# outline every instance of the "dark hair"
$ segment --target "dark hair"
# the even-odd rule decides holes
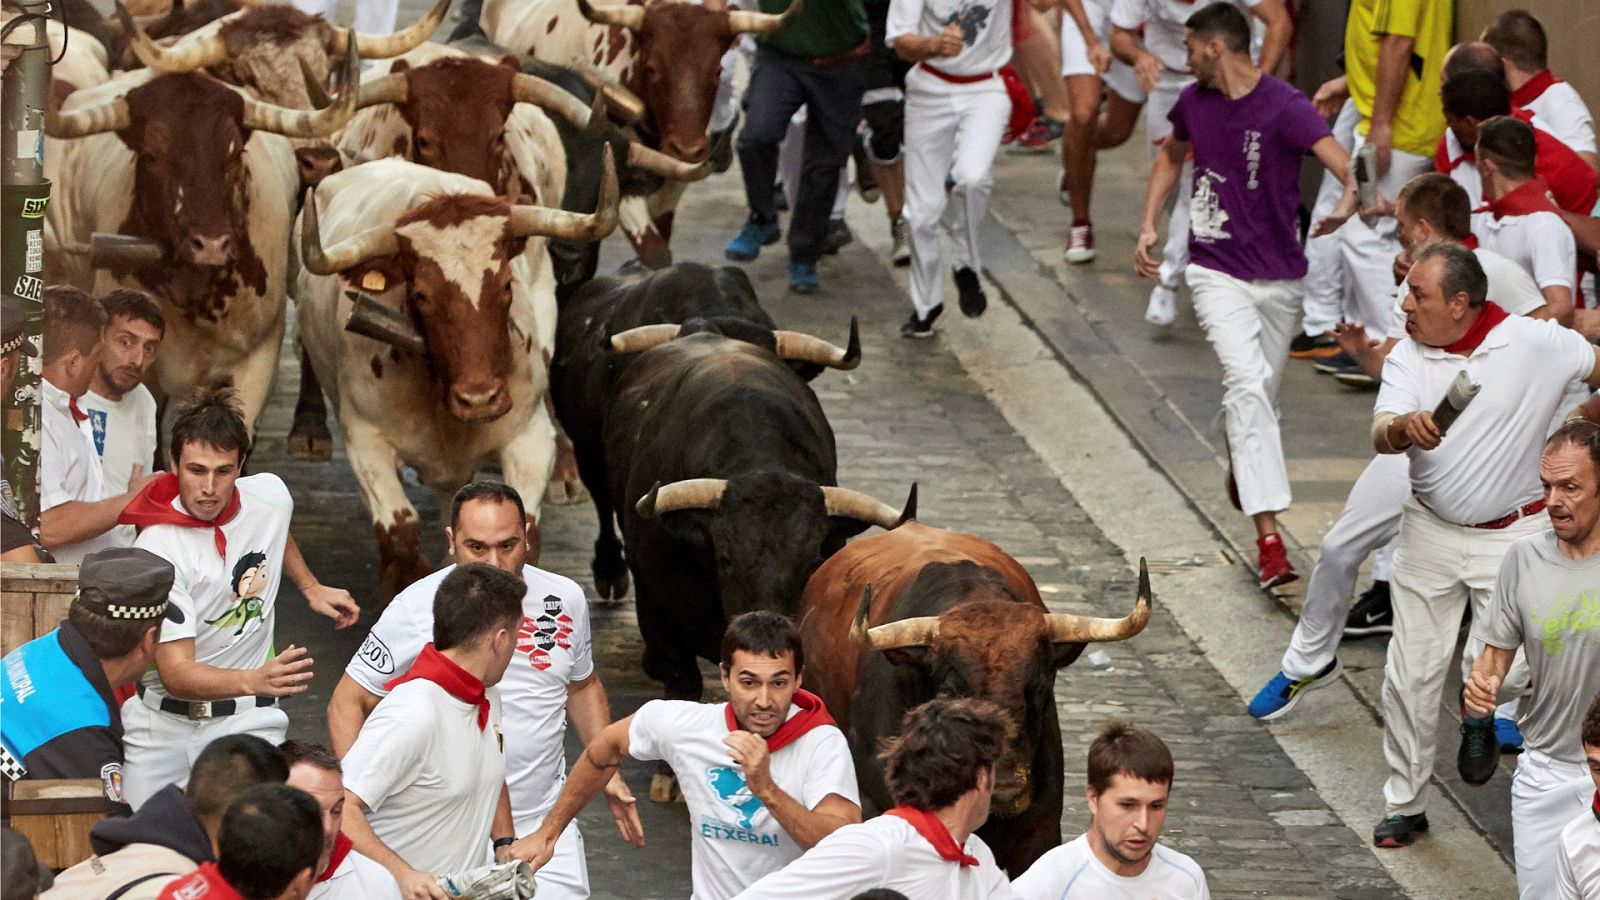
[[[3,829],[3,837],[0,841],[0,891],[8,898],[35,898],[40,891],[51,886],[50,870],[39,863],[29,837],[7,824]]]
[[[1441,83],[1448,81],[1463,72],[1478,70],[1490,72],[1496,77],[1504,79],[1504,63],[1493,46],[1481,41],[1461,43],[1447,53],[1441,73]]]
[[[95,613],[82,602],[74,601],[68,608],[67,619],[86,641],[99,660],[117,659],[131,652],[152,629],[160,626],[164,617],[161,613],[148,618],[135,619],[115,618]],[[92,587],[82,587],[79,592],[83,597],[104,606],[107,601],[100,589]]]
[[[261,784],[246,790],[226,810],[218,837],[218,868],[224,880],[247,900],[270,900],[281,895],[302,872],[315,870],[323,847],[322,817],[319,806],[307,793],[284,784]]]
[[[1440,285],[1443,296],[1448,299],[1459,293],[1467,293],[1469,308],[1477,308],[1482,306],[1487,296],[1487,277],[1475,253],[1460,243],[1435,243],[1418,252],[1413,268],[1430,259],[1439,258],[1444,262]]]
[[[105,312],[98,302],[86,292],[67,285],[56,285],[44,289],[43,345],[42,361],[47,365],[73,351],[88,356],[100,341],[107,319]]]
[[[1099,795],[1108,789],[1114,776],[1123,775],[1152,783],[1172,785],[1174,776],[1174,763],[1170,751],[1163,741],[1153,733],[1136,727],[1127,720],[1114,720],[1104,724],[1090,744],[1087,757],[1087,785]]]
[[[186,444],[195,443],[221,451],[236,450],[241,466],[249,454],[251,442],[249,430],[245,424],[235,389],[227,385],[196,388],[181,405],[172,427],[168,446],[174,461],[180,461]]]
[[[458,525],[461,509],[467,502],[482,501],[498,504],[508,502],[514,504],[517,510],[519,522],[525,520],[526,514],[524,503],[518,491],[505,483],[489,480],[482,480],[466,483],[454,495],[451,507],[450,524],[453,529]]]
[[[1600,425],[1580,417],[1575,417],[1566,420],[1548,439],[1545,446],[1547,450],[1559,444],[1569,444],[1586,450],[1597,475],[1600,475]]]
[[[1582,742],[1587,745],[1600,747],[1600,693],[1597,693],[1583,720],[1581,735]]]
[[[291,769],[298,764],[306,764],[325,771],[342,774],[342,765],[338,757],[327,747],[321,744],[293,739],[289,739],[279,744],[278,748],[285,760],[286,765]]]
[[[434,614],[433,641],[435,648],[441,651],[471,644],[498,628],[505,627],[513,629],[522,617],[522,602],[528,588],[522,577],[485,564],[474,563],[457,567],[447,575],[437,590],[433,605]]]
[[[288,779],[288,766],[282,753],[267,741],[253,735],[237,734],[220,737],[202,749],[192,768],[186,793],[197,814],[202,817],[220,816],[236,798],[253,786],[265,783],[282,783]]]
[[[116,289],[101,298],[100,302],[108,317],[108,323],[118,317],[142,321],[151,325],[164,335],[165,329],[165,319],[159,304],[143,291],[128,289]]]
[[[1248,52],[1251,41],[1250,24],[1244,15],[1234,4],[1227,2],[1214,2],[1195,12],[1184,22],[1186,27],[1205,40],[1220,38],[1228,49],[1234,52]]]
[[[1412,217],[1425,220],[1445,235],[1455,240],[1464,240],[1471,232],[1471,202],[1465,190],[1449,176],[1435,172],[1428,172],[1416,176],[1405,183],[1399,193],[1397,203],[1403,204]]]
[[[1480,123],[1479,130],[1477,153],[1492,160],[1505,176],[1515,179],[1531,179],[1535,175],[1536,141],[1532,127],[1526,123],[1510,116],[1497,116]]]
[[[1492,45],[1499,55],[1522,71],[1537,72],[1547,69],[1548,40],[1542,25],[1532,14],[1522,9],[1514,9],[1501,14],[1495,22],[1483,31],[1482,40]]]
[[[720,665],[724,672],[731,671],[734,652],[740,651],[771,657],[780,657],[787,652],[793,655],[795,675],[804,670],[804,649],[799,631],[791,620],[779,613],[768,611],[751,611],[735,617],[727,623],[721,644]]]
[[[1443,83],[1440,89],[1440,97],[1443,110],[1447,115],[1455,118],[1468,117],[1480,121],[1496,116],[1508,115],[1511,111],[1510,93],[1501,74],[1479,69],[1474,69],[1458,73]]]
[[[977,785],[979,772],[993,766],[1007,750],[1013,725],[1001,709],[989,701],[971,698],[943,698],[930,701],[907,712],[902,720],[899,736],[888,740],[878,757],[884,764],[884,777],[894,802],[931,812],[948,806]]]

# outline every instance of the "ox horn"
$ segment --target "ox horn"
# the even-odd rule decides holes
[[[638,353],[675,339],[680,332],[682,325],[672,324],[651,324],[628,329],[613,335],[609,342],[612,351],[618,353]]]
[[[1053,643],[1111,642],[1125,640],[1139,634],[1148,623],[1151,613],[1152,594],[1146,560],[1140,557],[1139,582],[1135,607],[1127,616],[1117,619],[1078,616],[1069,614],[1048,614],[1046,618]]]
[[[324,83],[311,69],[310,64],[302,57],[297,57],[308,99],[314,109],[324,109],[332,105],[333,100],[327,93]]]
[[[847,348],[840,348],[820,338],[800,332],[781,330],[773,331],[777,355],[786,360],[802,361],[844,370],[852,370],[860,364],[861,352],[857,318],[852,315]]]
[[[614,111],[618,119],[628,124],[635,124],[644,118],[646,110],[643,100],[612,77],[600,71],[586,60],[580,58],[573,61],[573,67],[591,89],[605,96],[608,108]]]
[[[727,480],[711,478],[698,478],[672,482],[664,485],[657,482],[646,495],[637,502],[635,509],[643,518],[655,518],[669,512],[696,509],[714,510],[718,507],[727,486]]]
[[[852,519],[876,525],[887,531],[916,516],[917,485],[913,483],[904,510],[897,510],[874,498],[853,490],[832,486],[821,487],[827,515]]]
[[[865,650],[885,651],[914,647],[925,647],[931,645],[939,636],[940,622],[939,617],[927,616],[900,620],[867,629],[865,616],[858,612],[858,617],[851,630],[851,635],[858,647]],[[870,604],[871,591],[870,587],[864,591],[863,610]]]
[[[345,291],[346,296],[352,300],[352,311],[344,326],[346,331],[373,339],[401,350],[420,355],[426,355],[426,341],[410,319],[401,312],[383,304],[366,294],[354,291]]]
[[[118,97],[104,103],[86,108],[67,111],[46,110],[46,132],[50,137],[60,139],[72,139],[109,131],[117,131],[128,127],[132,123],[129,108],[125,97]]]
[[[287,109],[243,95],[244,107],[243,124],[247,127],[266,131],[294,138],[316,138],[325,137],[345,125],[355,112],[359,92],[356,87],[359,61],[352,47],[347,50],[342,88],[337,99],[325,108],[313,111]]]
[[[580,99],[568,91],[549,81],[531,74],[519,73],[513,78],[513,97],[516,102],[534,104],[545,110],[556,113],[579,128],[587,128],[601,122],[604,117],[604,95],[596,92],[594,107],[585,106]]]
[[[424,17],[406,28],[388,35],[375,35],[356,32],[352,29],[333,28],[326,45],[331,55],[343,55],[350,42],[350,34],[354,34],[356,51],[361,58],[370,59],[392,58],[408,52],[426,41],[439,26],[449,9],[451,0],[439,0]]]
[[[804,0],[793,0],[783,13],[774,14],[737,10],[728,12],[729,27],[735,33],[773,33],[784,27],[792,17],[798,13],[804,4]]]
[[[603,150],[603,176],[599,198],[595,212],[591,214],[576,213],[534,205],[520,204],[513,206],[510,217],[510,229],[518,236],[549,236],[577,240],[597,241],[608,235],[615,227],[620,196],[614,159],[608,144]]]
[[[645,7],[624,3],[602,5],[597,8],[587,0],[577,0],[580,13],[591,23],[616,26],[636,31],[643,26]]]
[[[688,163],[634,141],[629,142],[628,165],[673,181],[688,182],[703,180],[711,173],[712,160],[709,158],[697,164]]]
[[[384,104],[405,104],[409,99],[409,84],[404,73],[391,73],[368,81],[363,81],[359,87],[359,98],[357,102],[357,110]]]
[[[116,13],[134,54],[143,64],[160,73],[179,73],[193,71],[215,65],[227,58],[227,48],[219,31],[215,30],[185,38],[173,46],[165,48],[156,44],[136,21],[121,1],[115,3]],[[181,8],[181,0],[173,0],[174,7]]]
[[[321,241],[315,187],[307,192],[302,214],[301,263],[308,271],[318,275],[334,275],[370,259],[391,255],[398,251],[398,242],[392,228],[384,227],[369,230],[325,249]]]

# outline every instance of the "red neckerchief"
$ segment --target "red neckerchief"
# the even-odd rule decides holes
[[[317,883],[326,882],[331,878],[348,855],[353,846],[352,841],[341,832],[336,839],[336,842],[331,853],[328,865],[324,872],[316,879]]]
[[[77,404],[75,397],[69,397],[69,410],[75,422],[81,422],[86,421],[89,417],[87,413],[83,412]]]
[[[1476,235],[1469,233],[1461,242],[1467,249],[1475,251],[1480,248],[1480,242]]]
[[[820,697],[804,690],[797,690],[791,703],[800,710],[795,715],[789,718],[770,736],[766,738],[769,753],[775,753],[817,727],[835,724]],[[725,721],[730,732],[740,729],[731,703],[725,705]]]
[[[232,520],[240,508],[241,502],[237,486],[223,510],[216,519],[209,521],[199,519],[173,506],[172,502],[179,494],[178,480],[174,473],[162,473],[132,500],[118,517],[117,523],[144,527],[160,524],[167,524],[193,528],[212,528],[215,546],[220,556],[226,558],[226,539],[222,527]]]
[[[1482,342],[1490,331],[1497,325],[1509,317],[1505,311],[1492,301],[1486,301],[1480,311],[1477,318],[1461,338],[1450,344],[1438,348],[1448,353],[1469,356]]]
[[[1461,155],[1453,158],[1449,156],[1448,147],[1449,135],[1445,134],[1439,139],[1433,159],[1435,171],[1439,173],[1448,175],[1461,164],[1474,162],[1473,148],[1464,148]]]
[[[456,699],[478,708],[477,722],[480,732],[486,728],[490,712],[490,705],[483,682],[441,653],[429,642],[424,647],[407,672],[387,683],[384,688],[391,691],[400,684],[419,679],[432,681]]]
[[[964,851],[963,847],[958,846],[942,821],[931,812],[917,809],[909,806],[901,805],[886,811],[885,815],[897,817],[906,821],[924,838],[931,844],[940,858],[948,862],[956,862],[963,867],[980,865],[980,860]]]
[[[224,880],[215,862],[206,862],[193,872],[170,883],[159,893],[159,900],[181,900],[192,897],[203,897],[207,900],[243,900],[242,895]]]
[[[1488,203],[1488,208],[1496,220],[1509,216],[1521,216],[1543,211],[1559,214],[1559,208],[1551,202],[1548,196],[1549,188],[1543,179],[1536,177]]]
[[[1600,791],[1597,791],[1592,802],[1591,810],[1597,821],[1600,821]]]
[[[1510,100],[1513,107],[1524,107],[1538,98],[1547,89],[1553,85],[1562,82],[1557,78],[1547,68],[1534,76],[1522,86],[1511,93]]]

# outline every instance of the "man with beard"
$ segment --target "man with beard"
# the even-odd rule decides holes
[[[164,336],[165,320],[158,304],[142,291],[124,289],[113,291],[100,301],[108,319],[103,335],[100,357],[89,392],[80,399],[101,463],[106,490],[113,495],[127,491],[130,478],[154,468],[157,440],[157,404],[141,380],[154,361]]]

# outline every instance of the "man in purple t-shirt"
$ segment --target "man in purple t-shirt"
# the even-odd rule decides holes
[[[1276,410],[1276,398],[1300,306],[1301,284],[1308,264],[1298,238],[1299,175],[1302,156],[1311,151],[1347,188],[1335,212],[1318,229],[1342,223],[1355,209],[1358,194],[1348,172],[1348,158],[1308,99],[1291,86],[1256,69],[1250,58],[1250,24],[1234,4],[1218,2],[1199,10],[1186,21],[1188,60],[1197,81],[1183,90],[1169,116],[1174,128],[1152,165],[1135,264],[1141,277],[1155,278],[1161,260],[1155,254],[1158,219],[1191,149],[1194,155],[1187,279],[1198,318],[1223,367],[1225,423],[1230,462],[1228,489],[1235,506],[1252,517],[1258,534],[1259,582],[1265,589],[1297,579],[1277,531],[1276,515],[1288,507],[1291,499]]]

